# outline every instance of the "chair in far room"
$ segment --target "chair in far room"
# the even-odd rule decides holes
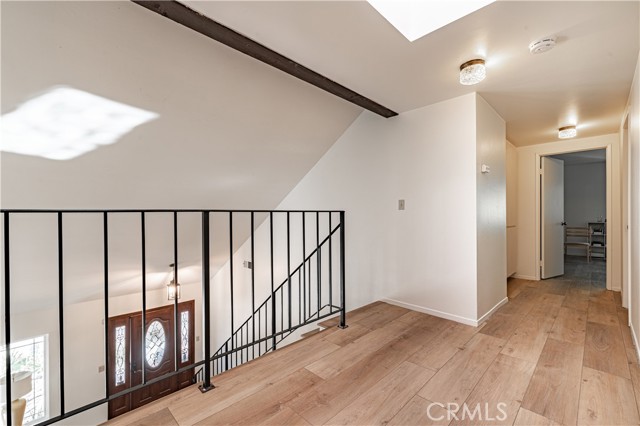
[[[590,262],[591,258],[591,235],[590,231],[588,227],[571,227],[565,226],[565,237],[564,241],[565,255],[567,254],[567,248],[581,248],[585,249],[586,253],[587,261]]]

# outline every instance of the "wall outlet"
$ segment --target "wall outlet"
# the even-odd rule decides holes
[[[398,199],[398,210],[405,210],[405,201],[404,199],[400,199],[399,201]]]
[[[482,164],[481,167],[481,173],[485,174],[490,173],[490,166],[486,165],[487,164]]]

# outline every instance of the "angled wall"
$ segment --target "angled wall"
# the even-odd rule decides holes
[[[379,299],[468,324],[474,324],[506,298],[506,234],[505,133],[504,122],[482,98],[474,93],[408,112],[387,120],[363,113],[281,203],[278,209],[333,209],[346,211],[346,262],[347,308],[352,309]],[[228,278],[228,264],[214,279],[216,288],[223,288]],[[234,256],[234,266],[248,258],[248,244]],[[480,168],[483,163],[491,166],[490,174],[482,174]],[[398,200],[405,200],[405,210],[398,210]]]

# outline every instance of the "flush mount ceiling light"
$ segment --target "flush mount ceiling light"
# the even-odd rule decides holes
[[[558,129],[558,137],[561,139],[566,139],[575,137],[577,134],[577,130],[575,125],[572,125],[568,126],[564,126]]]
[[[426,35],[482,8],[496,0],[367,0],[369,4],[411,42],[416,40]]]
[[[486,76],[485,61],[482,59],[474,59],[463,63],[460,67],[460,83],[463,85],[473,85],[478,83],[484,80]]]
[[[17,109],[3,115],[0,119],[1,151],[41,157],[54,160],[68,160],[79,156],[95,149],[102,145],[113,144],[134,128],[148,121],[157,118],[158,114],[108,99],[80,90],[68,87],[57,87],[20,105]]]

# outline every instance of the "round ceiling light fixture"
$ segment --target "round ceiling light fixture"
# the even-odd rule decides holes
[[[558,137],[561,139],[566,139],[575,137],[577,134],[577,130],[575,125],[571,125],[569,126],[564,126],[559,128],[558,131]]]
[[[556,43],[556,37],[547,37],[530,43],[529,48],[531,54],[536,54],[543,53],[550,50],[555,47]]]
[[[473,85],[478,83],[485,79],[486,76],[485,61],[484,59],[474,59],[463,63],[460,67],[460,83],[463,85]]]

